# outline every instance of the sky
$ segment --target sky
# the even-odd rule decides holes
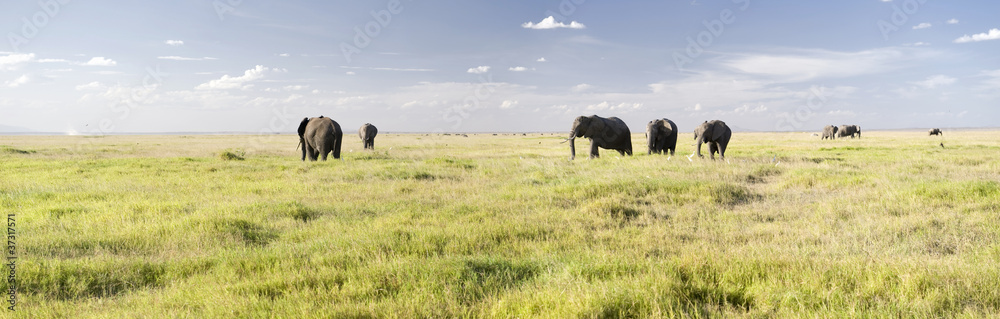
[[[96,1],[42,0],[0,2],[0,132],[50,132],[62,134],[106,134],[184,132],[292,133],[303,117],[328,116],[351,133],[368,121],[384,132],[568,132],[574,118],[583,115],[618,116],[638,134],[652,118],[669,118],[684,132],[709,119],[723,120],[736,131],[819,131],[827,124],[857,124],[867,129],[995,127],[1000,116],[1000,1],[854,0],[843,1],[759,0],[600,1],[592,0],[443,1],[427,0],[318,1],[191,0],[165,1]]]

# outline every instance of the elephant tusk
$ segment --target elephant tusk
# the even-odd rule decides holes
[[[568,138],[566,139],[561,142],[560,143],[560,144],[565,143],[569,141],[575,139],[573,138]]]

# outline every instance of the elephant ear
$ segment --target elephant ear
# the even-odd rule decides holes
[[[662,120],[661,123],[664,136],[669,136],[673,134],[673,129],[668,121]]]
[[[723,121],[717,121],[712,124],[712,126],[713,126],[711,130],[712,132],[710,136],[711,136],[714,141],[718,141],[721,140],[725,132],[726,125]]]
[[[585,133],[585,137],[589,137],[594,138],[592,137],[600,136],[605,130],[605,125],[604,120],[600,118],[596,116],[589,117],[589,123],[588,128]]]
[[[298,128],[298,135],[301,137],[303,137],[307,125],[309,121],[309,118],[304,118],[300,123],[299,127]]]

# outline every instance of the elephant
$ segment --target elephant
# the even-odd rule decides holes
[[[363,145],[364,149],[370,149],[374,150],[374,139],[376,136],[378,131],[376,127],[369,123],[365,123],[358,129],[359,136],[363,142],[364,146]]]
[[[860,126],[854,125],[841,125],[838,129],[838,137],[845,137],[849,136],[853,139],[856,134],[859,139],[861,136],[861,130]]]
[[[648,154],[665,154],[674,155],[676,147],[677,135],[677,128],[676,124],[668,119],[664,118],[654,120],[647,123],[646,135],[648,144]]]
[[[836,135],[839,131],[839,127],[831,125],[828,125],[824,127],[822,137],[821,139],[835,139]]]
[[[933,128],[929,130],[929,136],[932,135],[939,135],[943,136],[943,132],[938,128]]]
[[[335,159],[340,159],[343,132],[339,124],[335,121],[327,117],[321,116],[313,118],[304,118],[298,127],[299,142],[302,147],[302,161],[305,161],[307,154],[310,161],[316,161],[318,157],[325,161],[331,150]]]
[[[709,147],[710,157],[714,161],[714,155],[717,151],[720,155],[720,159],[725,160],[724,155],[727,147],[732,135],[731,129],[723,121],[715,120],[710,121],[706,121],[697,127],[694,131],[694,138],[697,142],[696,154],[700,157],[703,157],[701,153],[701,147],[702,143],[707,143]]]
[[[590,158],[599,158],[598,147],[602,148],[615,150],[624,155],[632,155],[632,150],[631,133],[627,125],[620,119],[616,117],[603,118],[596,115],[590,116],[581,116],[576,118],[573,124],[569,137],[566,141],[569,141],[571,154],[570,160],[575,159],[575,138],[580,137],[591,139]]]

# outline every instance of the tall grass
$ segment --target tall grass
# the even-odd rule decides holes
[[[348,140],[342,160],[301,163],[294,136],[140,136],[64,137],[0,136],[0,210],[17,214],[19,302],[17,313],[29,317],[486,317],[935,317],[1000,315],[1000,219],[1000,132],[952,132],[946,140],[919,132],[868,132],[863,139],[826,141],[801,133],[736,133],[727,152],[727,162],[686,158],[693,148],[681,142],[677,156],[622,156],[606,151],[600,159],[568,161],[568,148],[557,135],[499,136],[380,135],[377,151],[364,151],[360,142]],[[643,145],[641,135],[635,135],[633,145]]]

